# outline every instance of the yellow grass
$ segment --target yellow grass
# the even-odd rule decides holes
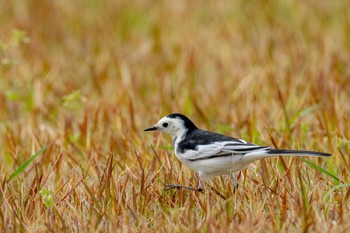
[[[0,232],[233,232],[307,232],[350,232],[350,162],[349,153],[350,121],[350,8],[347,0],[331,1],[136,1],[95,1],[8,1],[0,1]],[[156,133],[143,133],[143,129],[152,125],[162,117],[173,112],[180,112],[190,117],[199,127],[237,137],[259,144],[281,148],[318,150],[333,153],[331,159],[308,158],[316,167],[298,158],[273,158],[256,162],[238,174],[239,189],[235,194],[228,178],[215,178],[202,194],[183,190],[162,191],[165,183],[197,185],[197,176],[175,159],[169,137]],[[21,172],[10,180],[10,175],[32,155],[46,145],[50,146]],[[222,199],[213,189],[227,198]]]

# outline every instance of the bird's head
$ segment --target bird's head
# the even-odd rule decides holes
[[[156,130],[169,134],[173,139],[183,135],[186,133],[191,131],[197,128],[193,122],[185,116],[181,114],[177,113],[174,113],[167,116],[166,116],[161,119],[153,126],[144,130],[145,131],[154,131]]]

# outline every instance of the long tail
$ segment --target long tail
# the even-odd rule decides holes
[[[303,150],[291,150],[277,149],[272,149],[268,148],[258,151],[249,153],[244,156],[250,157],[253,159],[259,159],[268,157],[287,156],[308,156],[327,157],[331,156],[333,155],[328,153],[322,152],[311,151]]]
[[[293,150],[275,149],[270,149],[267,153],[273,156],[273,155],[290,156],[311,156],[324,157],[328,157],[332,155],[332,154],[327,153],[323,152],[310,151],[304,150]]]

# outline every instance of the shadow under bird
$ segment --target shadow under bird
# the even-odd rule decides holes
[[[211,180],[213,176],[230,175],[233,185],[236,190],[239,186],[234,172],[245,169],[251,163],[257,160],[269,157],[284,156],[315,156],[328,157],[332,154],[320,152],[303,150],[295,150],[273,149],[268,146],[261,146],[247,142],[243,140],[220,134],[199,129],[190,119],[183,115],[178,113],[174,113],[160,119],[155,125],[143,131],[153,131],[157,130],[169,134],[172,138],[175,153],[177,158],[184,164],[198,173],[200,180],[199,184],[197,188],[173,184],[166,185],[166,189],[180,188],[184,188],[192,190],[202,191],[202,181],[206,182]]]

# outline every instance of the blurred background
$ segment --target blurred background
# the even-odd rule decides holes
[[[152,125],[165,115],[175,112],[186,114],[200,127],[237,137],[260,144],[273,145],[280,148],[311,149],[336,153],[340,150],[345,154],[349,152],[350,104],[350,10],[348,1],[281,0],[275,1],[149,1],[141,0],[119,1],[78,0],[74,1],[6,0],[0,2],[0,145],[0,164],[2,181],[30,155],[46,144],[52,143],[47,156],[42,158],[38,169],[45,173],[61,154],[75,161],[94,161],[96,166],[105,165],[109,153],[113,153],[119,164],[116,168],[118,175],[124,168],[124,163],[131,167],[131,171],[138,173],[139,166],[135,159],[135,153],[141,153],[143,163],[149,164],[154,158],[150,144],[160,153],[165,150],[172,162],[176,160],[172,153],[170,139],[159,134],[145,134],[141,130]],[[340,164],[348,163],[350,159],[339,156],[333,160],[334,170],[341,173]],[[68,171],[74,166],[69,161],[67,166],[62,165],[61,172]],[[25,174],[34,174],[33,168]]]
[[[126,118],[131,104],[134,109],[137,126],[142,128],[147,123],[173,111],[183,112],[198,117],[213,120],[236,123],[247,117],[258,104],[259,118],[269,121],[281,108],[278,98],[279,91],[288,107],[289,115],[302,108],[321,103],[321,107],[334,106],[334,94],[342,100],[349,89],[349,54],[350,42],[349,8],[346,1],[329,2],[325,1],[254,1],[250,2],[174,1],[88,1],[25,1],[1,1],[1,97],[1,121],[26,119],[28,115],[55,121],[63,114],[60,107],[71,98],[83,101],[75,107],[78,112],[103,105],[113,108]]]
[[[1,132],[12,129],[12,124],[16,124],[22,135],[32,136],[29,128],[41,130],[55,138],[72,134],[78,137],[75,126],[83,120],[100,124],[104,139],[123,132],[128,136],[134,129],[136,134],[163,116],[173,112],[180,112],[186,114],[201,126],[211,129],[217,129],[237,135],[247,133],[250,140],[254,139],[254,131],[267,127],[289,133],[291,128],[298,130],[298,124],[317,133],[329,127],[344,135],[349,113],[350,37],[349,7],[346,1],[232,1],[156,1],[33,1],[2,1],[0,21],[0,76]],[[40,140],[49,141],[46,136]]]

